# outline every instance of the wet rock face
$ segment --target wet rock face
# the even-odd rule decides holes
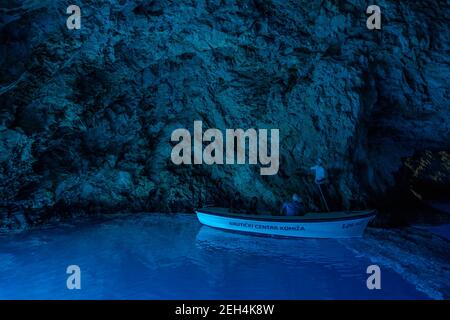
[[[443,151],[435,152],[427,151],[421,154],[416,155],[408,159],[405,163],[405,175],[409,184],[409,188],[414,195],[420,199],[425,199],[431,201],[444,201],[450,203],[450,152]]]
[[[229,197],[237,190],[247,199],[257,196],[261,206],[275,207],[293,192],[302,193],[311,211],[320,209],[318,194],[308,170],[318,156],[323,159],[332,181],[327,192],[333,208],[355,208],[373,204],[373,195],[384,196],[387,189],[396,184],[395,174],[402,165],[402,160],[420,150],[450,150],[449,65],[449,9],[446,1],[407,2],[380,1],[383,15],[383,30],[375,32],[366,29],[365,1],[290,1],[286,0],[214,1],[78,1],[82,11],[82,30],[67,30],[65,8],[57,0],[41,1],[10,1],[2,10],[0,21],[1,34],[0,119],[0,181],[4,215],[11,203],[20,204],[21,210],[57,214],[74,211],[109,212],[129,210],[188,211],[200,203],[208,201],[226,205]],[[170,160],[172,130],[179,128],[192,130],[193,120],[202,120],[205,126],[213,128],[280,128],[280,170],[277,176],[260,176],[258,166],[241,165],[227,166],[175,166]],[[42,219],[42,213],[28,220]]]

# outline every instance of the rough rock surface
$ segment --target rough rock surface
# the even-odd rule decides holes
[[[333,208],[356,208],[370,205],[387,198],[405,158],[429,150],[436,152],[450,150],[449,24],[450,14],[448,2],[444,0],[416,1],[378,1],[383,13],[383,30],[370,32],[366,27],[366,1],[222,0],[177,1],[97,0],[78,1],[82,11],[82,29],[73,31],[66,28],[66,3],[54,0],[0,0],[1,49],[0,54],[0,168],[1,220],[12,227],[42,221],[51,216],[77,212],[154,211],[189,211],[201,202],[212,201],[225,204],[236,189],[247,199],[257,195],[262,205],[274,208],[294,191],[303,194],[311,211],[320,209],[316,191],[307,169],[321,156],[330,171],[331,184],[328,191]],[[192,129],[194,120],[202,120],[205,126],[217,128],[280,128],[280,170],[277,176],[260,176],[258,166],[174,166],[170,160],[170,134],[176,128]]]

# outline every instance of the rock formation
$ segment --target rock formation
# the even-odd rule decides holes
[[[444,152],[450,150],[450,107],[449,6],[446,0],[414,1],[379,0],[382,11],[382,31],[371,31],[366,28],[366,1],[226,0],[173,1],[169,0],[77,0],[82,12],[81,30],[67,30],[65,4],[55,0],[4,0],[0,9],[1,48],[0,57],[0,167],[1,223],[12,227],[26,223],[39,223],[51,217],[80,212],[153,211],[191,211],[199,203],[211,202],[226,205],[230,196],[237,190],[247,199],[257,195],[261,206],[275,208],[293,192],[303,194],[311,210],[321,210],[317,191],[307,170],[319,156],[329,169],[330,181],[328,196],[333,208],[357,208],[380,205],[380,199],[389,199],[391,190],[398,185],[397,176],[406,158],[425,152]],[[170,162],[170,134],[176,128],[191,128],[195,119],[212,128],[280,128],[280,170],[277,176],[260,176],[258,166],[243,165],[225,166],[176,166]]]

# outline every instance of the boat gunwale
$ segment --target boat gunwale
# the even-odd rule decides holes
[[[243,220],[275,222],[294,223],[324,222],[345,221],[349,221],[375,217],[377,213],[376,209],[369,210],[353,211],[346,211],[330,212],[330,214],[341,212],[348,212],[355,213],[355,215],[344,217],[315,218],[313,217],[309,218],[302,216],[275,216],[263,215],[259,216],[255,215],[250,215],[238,213],[223,213],[211,211],[201,208],[203,209],[196,209],[195,211],[198,215],[198,213],[210,215]],[[366,213],[360,215],[356,215],[357,212]]]

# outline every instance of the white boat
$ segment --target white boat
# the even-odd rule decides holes
[[[376,210],[352,211],[347,211],[323,213],[308,213],[302,216],[286,216],[258,215],[229,212],[229,209],[217,207],[196,209],[197,217],[202,224],[211,227],[240,232],[278,236],[293,237],[316,238],[342,238],[361,237],[368,224],[376,215]]]

